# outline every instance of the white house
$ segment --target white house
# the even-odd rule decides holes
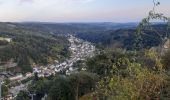
[[[42,74],[38,74],[38,77],[44,77],[44,74],[40,73]]]
[[[23,77],[23,75],[21,74],[19,74],[17,75],[9,78],[10,82],[11,81],[21,80]]]
[[[3,41],[11,42],[13,40],[10,38],[6,38],[0,37],[0,40]]]
[[[26,77],[32,77],[34,75],[32,73],[28,72],[27,74],[26,72]]]

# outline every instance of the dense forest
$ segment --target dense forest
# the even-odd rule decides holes
[[[134,28],[130,28],[128,29],[120,28],[122,29],[111,30],[103,31],[103,32],[101,31],[81,33],[76,35],[78,37],[91,42],[96,43],[96,45],[101,45],[105,47],[126,48],[125,49],[129,50],[133,50],[134,49],[133,45],[136,40],[136,31],[138,31]],[[146,48],[150,48],[156,46],[158,46],[161,42],[161,38],[164,38],[166,36],[167,30],[167,26],[164,24],[155,24],[157,25],[153,25],[153,26],[155,30],[147,29],[145,29],[143,34],[141,36],[142,41],[141,39],[142,44],[141,45]],[[170,33],[169,31],[168,33]]]
[[[30,31],[23,28],[18,28],[16,25],[12,26],[12,24],[6,24],[2,23],[0,29],[0,37],[3,38],[10,38],[11,40],[11,42],[3,41],[1,39],[0,44],[0,62],[3,63],[1,64],[6,63],[12,59],[14,59],[13,60],[21,70],[20,71],[24,73],[27,72],[32,72],[32,65],[35,64],[39,66],[40,65],[46,65],[50,63],[53,63],[55,59],[56,60],[60,61],[68,57],[69,57],[70,54],[68,49],[69,45],[69,43],[65,37],[61,36],[53,35],[48,33],[44,33],[30,30]]]

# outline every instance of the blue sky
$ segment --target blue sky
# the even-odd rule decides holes
[[[0,0],[0,21],[5,22],[14,22],[31,21],[52,22],[134,22],[139,21],[144,17],[145,17],[150,9],[152,9],[153,3],[152,5],[152,0]],[[160,0],[161,4],[157,9],[159,12],[163,12],[166,16],[170,16],[170,0]]]

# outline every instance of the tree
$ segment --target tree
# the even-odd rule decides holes
[[[111,73],[112,71],[112,75],[110,76],[105,77],[100,81],[98,86],[99,88],[99,90],[97,90],[98,96],[99,98],[115,100],[141,100],[160,99],[162,95],[163,92],[162,91],[166,81],[166,74],[162,68],[160,61],[152,52],[148,52],[146,56],[150,58],[151,59],[155,59],[156,63],[155,64],[155,69],[157,69],[158,70],[153,70],[146,66],[142,66],[142,64],[135,62],[131,61],[127,58],[121,58],[114,64]],[[120,69],[119,67],[122,66],[126,66],[125,69]],[[126,75],[125,75],[121,73],[126,73]]]
[[[25,91],[20,91],[16,98],[16,100],[30,100],[30,98],[27,92]]]
[[[42,100],[40,99],[46,95],[44,94],[47,94],[48,93],[51,86],[51,82],[45,78],[40,78],[36,81],[34,81],[34,83],[30,85],[29,84],[28,91],[30,92],[34,92],[32,93],[37,94],[33,97],[37,100]]]
[[[80,97],[88,93],[92,92],[95,88],[95,84],[98,80],[98,77],[94,74],[86,72],[80,72],[78,73],[72,74],[69,76],[69,80],[72,87],[72,89],[74,93],[75,100],[79,100],[79,96]]]
[[[38,73],[36,71],[34,74],[34,80],[35,82],[39,80]]]
[[[48,96],[50,100],[75,100],[73,92],[71,87],[72,87],[68,80],[65,76],[59,76],[55,78],[53,84],[50,89],[49,94],[49,96]]]
[[[2,87],[2,97],[6,97],[8,93],[8,87],[6,85],[2,85],[1,89]]]
[[[169,21],[167,17],[165,16],[164,15],[164,14],[156,12],[156,7],[160,5],[160,2],[156,1],[158,0],[153,0],[153,9],[150,11],[149,12],[148,16],[142,19],[142,20],[139,24],[137,28],[137,30],[135,36],[135,40],[133,46],[134,44],[134,49],[141,50],[139,49],[144,49],[142,39],[143,41],[142,36],[142,35],[146,33],[143,31],[148,30],[150,30],[155,33],[156,33],[155,36],[156,34],[159,38],[161,42],[160,45],[160,50],[158,51],[161,51],[161,49],[169,37],[168,33],[169,25]],[[161,35],[164,33],[161,34],[161,32],[160,34],[158,30],[154,29],[152,22],[152,21],[156,21],[154,20],[163,21],[165,23],[167,23],[166,27],[167,25],[165,36]]]
[[[164,66],[167,70],[170,70],[170,50],[167,52],[166,52],[162,58],[162,62]]]

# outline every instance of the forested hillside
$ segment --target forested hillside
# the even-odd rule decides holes
[[[106,31],[100,31],[85,33],[77,34],[78,37],[86,40],[97,44],[106,47],[115,47],[124,48],[128,50],[130,50],[134,49],[134,45],[133,45],[136,41],[136,34],[137,30],[132,28],[126,29],[123,28],[121,29]],[[158,25],[153,25],[154,29],[155,30],[144,30],[144,33],[141,35],[142,43],[141,45],[145,48],[150,48],[156,46],[158,46],[161,42],[161,38],[163,38],[167,35],[165,34],[170,32],[170,31],[168,32],[167,33],[167,29],[166,25],[162,24],[156,24]]]
[[[48,33],[41,31],[42,32],[32,30],[28,30],[25,28],[18,27],[17,25],[10,23],[1,23],[0,28],[0,37],[3,38],[10,38],[11,40],[11,42],[6,42],[8,41],[2,40],[0,42],[0,61],[3,65],[12,59],[16,64],[17,62],[17,66],[15,67],[19,67],[20,71],[25,72],[32,71],[32,64],[43,65],[45,65],[54,62],[54,60],[61,60],[65,58],[65,57],[69,57],[69,53],[68,49],[69,43],[65,37],[54,35],[52,35],[47,32]]]

